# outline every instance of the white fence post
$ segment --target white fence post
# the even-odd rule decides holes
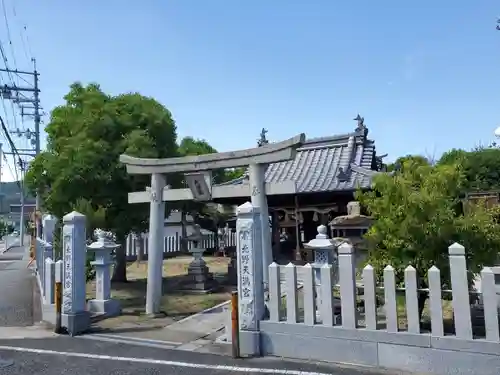
[[[280,266],[273,262],[269,267],[269,300],[270,320],[276,322],[280,322],[282,313],[281,302],[281,293]]]
[[[362,275],[364,288],[364,298],[365,320],[366,328],[372,330],[377,330],[377,322],[376,289],[376,282],[374,269],[370,264],[364,267]]]
[[[54,296],[55,288],[55,263],[50,257],[45,259],[45,267],[43,283],[45,303],[49,304],[53,304],[55,300]]]
[[[389,265],[384,268],[383,280],[384,278],[384,293],[385,301],[384,306],[386,317],[386,328],[388,332],[398,332],[398,319],[397,312],[396,289],[395,275],[394,268]]]
[[[309,263],[302,267],[303,275],[303,289],[304,311],[304,323],[308,325],[314,325],[316,321],[316,301],[315,297],[314,274],[314,268]]]
[[[339,277],[341,301],[341,313],[342,327],[349,328],[356,328],[357,324],[356,295],[356,282],[355,265],[353,257],[353,247],[349,244],[345,243],[338,247],[338,259]]]
[[[322,324],[328,326],[334,326],[334,300],[333,296],[334,284],[333,279],[334,281],[332,266],[329,264],[325,264],[320,268],[321,288],[321,294],[322,298],[321,303],[321,311],[320,315],[322,320]]]
[[[440,271],[437,267],[433,266],[428,270],[429,298],[431,318],[431,330],[433,336],[444,336],[443,316],[442,309],[442,297],[441,282]]]
[[[297,281],[297,271],[296,267],[293,263],[289,263],[289,264],[285,266],[285,283],[286,305],[286,319],[287,323],[297,323],[298,315],[298,304]]]
[[[455,243],[449,247],[449,260],[451,280],[452,290],[452,301],[455,325],[456,337],[462,339],[472,339],[472,329],[469,292],[467,273],[465,254],[465,249],[462,245]]]
[[[481,272],[481,291],[483,295],[484,313],[485,322],[486,340],[491,341],[500,342],[498,315],[498,306],[495,280],[495,276],[492,269],[486,266]]]
[[[406,308],[407,316],[408,332],[413,333],[420,333],[420,321],[418,301],[417,278],[416,269],[410,265],[405,269],[404,275],[405,279],[405,290]]]

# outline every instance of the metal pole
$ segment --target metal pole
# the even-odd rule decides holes
[[[33,58],[34,70],[34,115],[35,137],[35,153],[37,156],[40,152],[40,113],[39,98],[38,77],[38,73],[36,69],[36,59]],[[36,196],[35,220],[36,230],[36,236],[40,238],[42,237],[42,225],[40,211],[41,213],[41,202],[39,193],[37,191]]]
[[[240,358],[239,335],[239,331],[238,308],[238,292],[233,290],[231,298],[231,331],[232,337],[231,335],[232,353],[232,358]]]
[[[2,168],[3,154],[2,143],[0,143],[0,212],[3,212],[3,204],[2,185],[1,180],[2,174]]]
[[[25,225],[24,216],[25,207],[24,206],[24,184],[22,180],[21,183],[21,193],[20,191],[21,197],[20,199],[21,203],[20,223],[20,246],[24,246]]]
[[[62,277],[63,271],[62,266],[62,262],[55,262],[55,297],[56,319],[55,330],[53,331],[57,334],[63,334],[62,323]]]

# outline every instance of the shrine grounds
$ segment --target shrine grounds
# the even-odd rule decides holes
[[[182,284],[186,281],[188,266],[192,260],[192,256],[177,256],[163,261],[163,281],[161,309],[161,313],[152,317],[145,314],[148,262],[129,262],[127,269],[127,283],[112,283],[111,297],[119,301],[122,308],[122,314],[117,317],[107,318],[100,321],[94,321],[94,325],[107,329],[118,329],[133,326],[154,326],[163,327],[172,323],[220,304],[229,300],[231,295],[231,287],[224,284],[224,279],[227,273],[227,268],[230,258],[226,257],[205,256],[204,260],[216,279],[220,281],[220,287],[213,292],[204,294],[196,294],[182,289]],[[87,295],[88,299],[95,297],[95,280],[87,283]]]

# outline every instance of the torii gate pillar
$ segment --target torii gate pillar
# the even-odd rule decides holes
[[[163,278],[163,238],[165,215],[165,203],[162,198],[162,194],[166,184],[166,179],[164,175],[159,173],[153,173],[151,177],[151,198],[150,209],[149,232],[149,240],[153,250],[148,253],[148,277],[146,299],[146,314],[154,314],[159,313],[161,309],[161,305]]]

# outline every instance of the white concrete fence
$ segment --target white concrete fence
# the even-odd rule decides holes
[[[149,247],[149,237],[148,232],[139,236],[128,234],[126,242],[126,253],[128,262],[136,260],[139,253],[140,245],[141,240],[143,243],[143,258],[147,259]],[[168,236],[164,237],[164,244],[163,253],[165,258],[177,255],[182,252],[182,238],[177,232],[175,236]],[[201,241],[201,247],[206,249],[215,248],[217,245],[217,234],[210,234]],[[226,236],[225,243],[227,247],[236,246],[236,233],[231,233]],[[187,249],[189,250],[194,246],[191,240],[187,242]]]
[[[362,286],[356,284],[355,259],[352,246],[344,243],[338,249],[338,268],[329,264],[324,264],[319,268],[312,264],[297,266],[290,264],[281,266],[274,263],[269,266],[270,314],[269,321],[295,324],[333,326],[338,325],[345,329],[357,329],[380,330],[382,321],[383,331],[394,334],[400,334],[397,298],[397,292],[404,292],[407,328],[405,332],[416,334],[421,333],[418,299],[419,292],[428,292],[432,337],[444,337],[442,294],[447,291],[442,290],[440,271],[437,267],[431,267],[427,272],[428,289],[417,289],[417,271],[411,265],[406,268],[404,274],[404,288],[397,288],[394,268],[389,265],[383,269],[383,285],[376,284],[374,267],[367,265],[362,272]],[[456,243],[449,247],[449,262],[451,278],[451,290],[455,335],[456,339],[473,340],[470,294],[467,278],[465,248]],[[500,342],[499,329],[497,288],[495,281],[495,274],[491,268],[485,267],[481,272],[481,297],[484,314],[484,326],[486,341]],[[377,305],[377,290],[383,290],[383,306],[380,310]],[[302,299],[298,295],[298,287],[297,274],[301,275]],[[364,313],[360,312],[357,301],[359,296],[364,303]],[[339,289],[340,299],[335,297],[334,290]],[[339,283],[334,282],[337,271]],[[282,283],[285,290],[281,291]]]

